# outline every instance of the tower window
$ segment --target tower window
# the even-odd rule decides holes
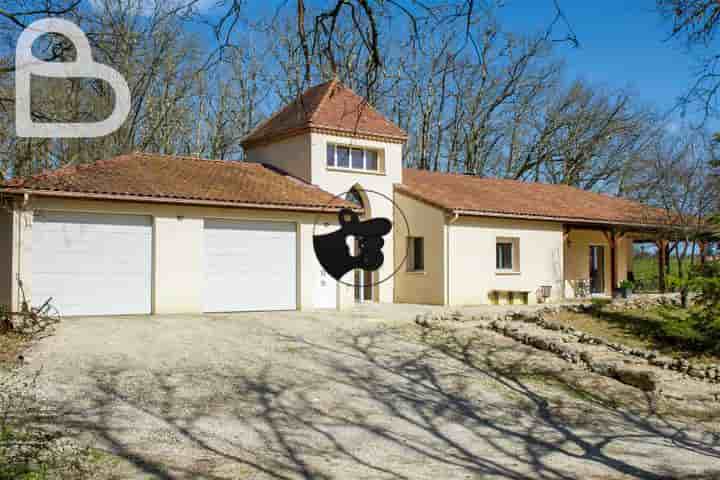
[[[345,168],[355,170],[372,171],[376,172],[379,170],[378,153],[376,150],[361,148],[349,147],[328,143],[326,151],[327,156],[326,161],[327,166],[337,168]]]

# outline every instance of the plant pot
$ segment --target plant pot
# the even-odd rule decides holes
[[[632,294],[632,288],[622,288],[621,290],[622,298],[626,299],[630,297]]]

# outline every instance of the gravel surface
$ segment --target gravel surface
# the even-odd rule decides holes
[[[720,433],[716,419],[688,420],[668,416],[657,400],[627,386],[590,373],[573,370],[557,358],[494,333],[470,328],[460,332],[423,333],[411,320],[428,307],[370,305],[348,312],[300,312],[181,316],[81,318],[64,320],[54,335],[36,343],[26,355],[28,373],[41,369],[40,394],[63,412],[61,427],[121,458],[117,478],[388,478],[411,479],[481,478],[612,479],[637,478],[720,478]]]

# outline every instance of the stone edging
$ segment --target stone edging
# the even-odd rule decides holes
[[[441,322],[458,322],[469,323],[473,326],[491,330],[527,345],[550,352],[571,363],[581,364],[593,372],[610,377],[645,391],[660,391],[662,380],[658,372],[649,366],[665,370],[671,370],[704,382],[715,384],[720,383],[720,366],[714,365],[709,366],[693,364],[683,359],[675,359],[660,355],[656,352],[627,347],[577,330],[572,327],[553,322],[545,317],[564,311],[586,313],[596,307],[589,303],[548,305],[529,311],[492,312],[466,316],[462,311],[458,311],[435,314],[430,313],[418,315],[415,320],[416,324],[426,328],[433,328]],[[522,324],[532,324],[540,328],[541,332],[528,331]],[[708,398],[704,395],[700,395],[705,400],[718,401],[717,395],[713,394]],[[632,362],[626,357],[633,357]]]
[[[650,365],[688,375],[696,379],[720,384],[720,365],[703,365],[692,363],[684,359],[670,357],[661,355],[657,351],[628,347],[619,343],[609,342],[602,338],[551,321],[546,318],[548,314],[553,315],[563,311],[570,311],[582,313],[587,313],[595,307],[591,304],[581,304],[577,305],[560,305],[559,308],[546,307],[535,312],[513,312],[511,320],[533,323],[547,330],[558,331],[573,337],[576,342],[602,346],[614,352],[635,357]]]

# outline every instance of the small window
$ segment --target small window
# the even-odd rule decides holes
[[[328,167],[341,168],[345,168],[355,170],[361,170],[378,172],[379,168],[378,151],[361,148],[352,148],[329,143],[326,146],[326,154],[327,158],[326,163]]]
[[[364,151],[357,149],[351,149],[351,165],[353,169],[364,169],[363,155]]]
[[[341,147],[337,146],[336,149],[336,166],[343,168],[349,168],[350,163],[349,158],[349,149],[345,147]]]
[[[372,150],[365,150],[365,156],[366,164],[365,166],[366,170],[377,171],[378,169],[377,152]]]
[[[496,270],[504,272],[519,272],[519,238],[498,238],[496,241]]]
[[[327,165],[330,166],[334,166],[335,164],[335,146],[332,144],[327,144]]]
[[[421,237],[408,237],[408,255],[407,259],[408,263],[408,271],[415,272],[419,272],[424,271],[424,239]]]
[[[512,243],[498,242],[496,245],[496,268],[499,270],[513,270],[512,253]]]

